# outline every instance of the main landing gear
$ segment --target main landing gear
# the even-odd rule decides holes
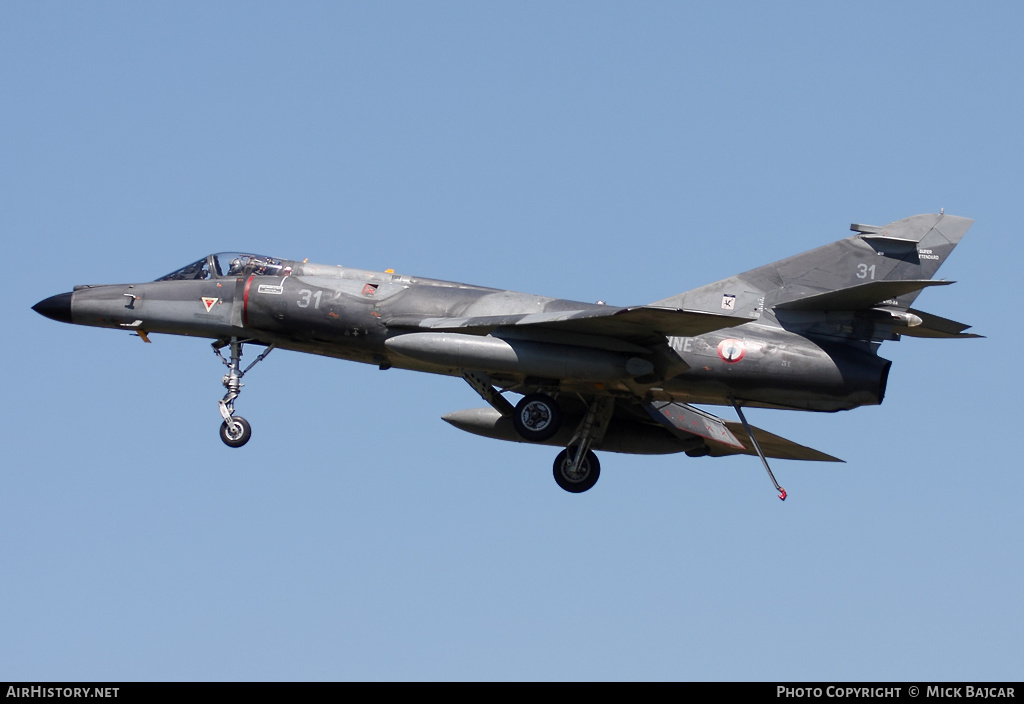
[[[221,380],[228,392],[219,403],[219,410],[223,420],[220,430],[220,436],[223,442],[230,447],[240,447],[246,444],[251,437],[251,427],[248,421],[242,417],[234,415],[234,401],[239,395],[242,387],[241,378],[275,348],[273,344],[269,346],[249,365],[242,371],[241,366],[242,350],[244,343],[254,341],[231,338],[231,341],[219,340],[212,345],[214,352],[230,371]],[[230,346],[230,361],[221,353],[221,349]]]
[[[608,396],[594,398],[568,445],[555,459],[553,469],[555,481],[563,489],[572,493],[581,493],[593,487],[600,478],[600,463],[597,457],[590,449],[593,443],[602,440],[614,411],[614,399]]]
[[[553,398],[545,394],[535,393],[524,397],[515,407],[512,422],[518,434],[525,439],[535,442],[539,442],[549,439],[561,428],[561,413],[558,405]]]
[[[606,395],[593,400],[565,448],[556,458],[553,465],[553,472],[556,484],[569,493],[582,493],[593,487],[600,477],[600,462],[590,447],[603,438],[614,411],[614,399]],[[467,382],[493,407],[503,416],[510,419],[517,434],[525,440],[532,442],[543,442],[555,436],[562,427],[562,412],[555,398],[543,393],[534,393],[525,396],[513,407],[492,384],[490,377],[482,372],[464,371],[463,375]]]
[[[571,493],[581,493],[593,487],[599,479],[600,473],[600,463],[596,455],[590,450],[581,453],[579,448],[567,448],[559,453],[554,461],[553,470],[554,478],[559,487]]]

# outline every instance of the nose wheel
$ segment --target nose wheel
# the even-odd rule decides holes
[[[230,447],[240,447],[246,444],[249,440],[251,436],[251,427],[247,420],[239,416],[232,416],[231,419],[223,422],[220,428],[220,436],[223,442]]]
[[[242,387],[241,378],[272,351],[276,345],[269,345],[245,370],[241,369],[241,361],[243,346],[247,341],[233,338],[229,341],[219,341],[212,344],[214,352],[229,370],[221,380],[228,392],[219,403],[219,410],[223,420],[220,430],[221,440],[230,447],[236,448],[245,445],[251,437],[252,432],[249,422],[242,417],[234,415],[234,401],[239,395]],[[225,347],[230,347],[230,359],[225,358],[220,350]]]

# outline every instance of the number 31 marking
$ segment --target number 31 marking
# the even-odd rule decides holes
[[[869,278],[873,280],[875,279],[876,265],[867,265],[863,263],[857,265],[857,277],[862,279]]]
[[[297,306],[301,308],[308,308],[312,299],[314,302],[314,308],[318,310],[322,295],[322,291],[318,291],[314,293],[310,290],[305,289],[298,291],[301,297],[297,302]]]

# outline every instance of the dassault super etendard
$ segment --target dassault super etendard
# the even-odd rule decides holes
[[[462,377],[489,405],[443,416],[453,426],[485,437],[563,447],[554,462],[555,481],[568,492],[581,493],[595,485],[601,468],[594,450],[640,454],[685,453],[690,456],[758,455],[782,499],[786,499],[765,458],[840,461],[828,455],[748,425],[743,406],[829,412],[882,403],[891,362],[877,355],[881,342],[905,337],[972,338],[967,326],[910,307],[924,288],[952,283],[931,278],[973,222],[941,213],[914,216],[882,226],[853,225],[854,236],[648,305],[626,307],[579,302],[417,277],[240,253],[213,254],[149,283],[79,286],[35,304],[36,312],[58,321],[130,331],[147,343],[154,332],[208,338],[228,370],[222,381],[228,392],[219,403],[222,442],[240,448],[251,438],[251,425],[234,411],[244,374],[274,349],[281,348],[378,365]],[[732,406],[740,422],[720,419],[692,404]],[[246,343],[264,348],[251,364],[243,368],[242,355]],[[515,404],[506,394],[522,395]]]

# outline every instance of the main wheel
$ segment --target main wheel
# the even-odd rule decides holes
[[[512,418],[514,428],[520,436],[529,441],[538,442],[551,438],[559,429],[561,424],[561,413],[556,401],[549,396],[538,393],[525,396],[516,406]]]
[[[577,472],[570,472],[568,468],[570,463],[568,450],[563,450],[555,459],[553,468],[555,481],[564,490],[573,493],[582,493],[593,487],[599,479],[600,473],[600,463],[597,457],[593,452],[588,450]]]
[[[239,416],[232,416],[230,425],[228,421],[223,422],[220,428],[220,436],[223,442],[230,447],[240,447],[246,444],[251,437],[251,427],[247,420]]]

